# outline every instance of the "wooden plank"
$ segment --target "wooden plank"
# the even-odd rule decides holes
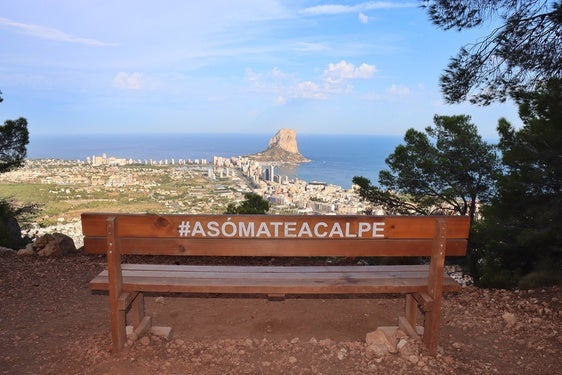
[[[137,340],[138,338],[142,336],[151,329],[152,325],[152,317],[150,316],[144,316],[143,318],[138,325],[134,326],[133,327],[133,331],[134,330],[127,338],[133,341]]]
[[[276,257],[361,257],[384,256],[431,256],[432,248],[432,240],[341,240],[337,241],[323,240],[266,240],[256,239],[234,240],[209,239],[205,240],[197,239],[173,239],[137,238],[120,238],[121,254],[158,255],[194,256],[253,256]],[[107,249],[104,237],[84,237],[85,252],[92,254],[105,254]],[[467,239],[447,239],[446,244],[446,256],[462,256],[466,255]]]
[[[174,271],[168,272],[160,270],[123,270],[123,278],[134,277],[145,277],[160,278],[164,283],[166,279],[183,278],[210,278],[223,279],[228,282],[233,280],[250,279],[256,282],[263,280],[341,280],[372,280],[390,278],[398,279],[403,278],[418,278],[427,279],[427,272],[419,271],[415,272],[411,271],[399,272],[401,271],[386,271],[370,273],[364,272],[355,273],[351,272],[320,272],[316,273],[288,272],[271,273],[263,272],[248,273],[246,274],[235,272],[217,272],[210,270],[206,272]]]
[[[390,270],[385,269],[385,266],[335,266],[327,267],[321,266],[299,267],[244,266],[195,266],[127,264],[122,267],[123,277],[137,276],[141,277],[145,276],[165,279],[170,278],[203,278],[236,279],[248,278],[257,282],[261,279],[328,279],[366,279],[415,277],[427,279],[428,266],[389,266]],[[99,275],[107,278],[107,271],[102,271]],[[452,280],[448,275],[444,274],[445,279]]]
[[[425,312],[433,310],[434,301],[432,297],[427,293],[425,292],[421,292],[423,293],[415,293],[413,296],[417,303],[420,307],[423,312]]]
[[[407,293],[405,299],[405,317],[409,323],[413,326],[417,325],[416,324],[417,318],[418,306],[416,301],[411,293]]]
[[[200,222],[205,229],[210,221],[220,225],[228,221],[228,228],[233,228],[231,223],[243,223],[244,227],[248,229],[248,223],[255,223],[256,227],[261,223],[269,223],[271,228],[275,227],[279,229],[278,223],[294,223],[298,229],[305,221],[312,227],[319,223],[326,223],[326,227],[322,225],[320,232],[324,232],[335,223],[340,223],[345,233],[345,223],[349,223],[349,230],[351,234],[361,232],[366,236],[370,233],[359,229],[359,223],[384,223],[384,238],[433,238],[434,232],[433,221],[437,218],[441,218],[447,221],[450,233],[450,238],[468,238],[469,218],[465,216],[444,216],[440,217],[432,216],[366,216],[362,215],[350,216],[314,216],[292,215],[171,215],[136,214],[84,213],[82,216],[83,232],[85,236],[105,236],[103,221],[109,216],[118,216],[120,221],[120,228],[122,235],[129,237],[164,237],[175,238],[179,236],[178,227],[184,220],[192,223]],[[287,232],[280,231],[275,237],[295,236],[291,226]],[[218,234],[217,237],[233,239],[238,235],[229,235]],[[298,238],[304,241],[308,238]]]
[[[115,218],[111,217],[106,220],[107,240],[107,248],[109,292],[110,306],[110,317],[112,332],[113,351],[117,353],[124,347],[126,339],[126,311],[120,308],[120,302],[126,299],[123,295],[123,289],[121,269],[121,263],[119,249],[117,243],[118,236]]]
[[[424,331],[423,340],[431,355],[435,355],[437,351],[440,325],[440,315],[443,285],[443,270],[445,258],[445,250],[447,234],[448,229],[447,224],[444,220],[436,220],[436,226],[435,243],[431,260],[428,279],[428,286],[427,293],[433,301],[431,310],[425,313]]]
[[[336,279],[332,278],[308,278],[304,279],[292,278],[252,278],[252,274],[242,278],[218,277],[214,275],[207,277],[170,277],[164,278],[160,277],[130,276],[124,271],[124,290],[154,292],[220,293],[273,294],[277,293],[288,294],[335,294],[350,293],[354,294],[373,293],[388,293],[421,292],[427,289],[427,276],[375,278],[341,277]],[[90,282],[90,287],[95,290],[108,290],[107,276],[99,275]],[[447,278],[443,286],[444,290],[458,290],[459,286],[453,279]]]
[[[307,273],[340,272],[367,273],[392,271],[409,272],[424,272],[427,274],[429,270],[429,265],[380,265],[376,266],[358,265],[352,265],[346,266],[336,265],[318,266],[320,265],[300,266],[258,266],[260,265],[248,266],[218,265],[189,265],[155,264],[122,264],[122,270],[137,270],[174,272],[175,271],[181,272],[185,271],[194,272],[207,272],[211,271],[219,273],[223,272],[236,273]]]
[[[132,301],[137,297],[138,293],[139,292],[134,292],[132,293],[121,293],[121,294],[118,299],[118,309],[121,310],[127,310]]]
[[[406,333],[410,338],[415,339],[419,339],[419,336],[414,325],[411,324],[406,317],[400,316],[398,320],[398,324],[400,329]]]
[[[145,308],[144,297],[143,293],[136,293],[135,297],[132,301],[130,312],[131,310],[131,322],[135,327],[141,324],[146,315],[145,314]]]

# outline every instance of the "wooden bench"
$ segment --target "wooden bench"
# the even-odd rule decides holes
[[[417,336],[416,325],[418,308],[423,314],[423,341],[431,355],[437,354],[442,292],[459,290],[461,286],[444,272],[444,256],[465,256],[470,222],[466,216],[323,216],[223,215],[176,215],[84,213],[82,219],[85,252],[93,254],[107,254],[107,270],[102,272],[90,282],[90,289],[109,292],[113,348],[116,353],[123,348],[127,339],[127,311],[134,330],[133,337],[138,337],[151,327],[151,318],[144,313],[144,293],[186,293],[255,294],[278,298],[288,295],[336,295],[402,293],[406,295],[405,315],[399,318],[398,325],[411,336]],[[429,265],[361,266],[217,266],[150,264],[121,264],[121,254],[189,256],[313,257],[430,257]]]

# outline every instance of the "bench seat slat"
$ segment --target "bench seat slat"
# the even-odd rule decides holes
[[[404,272],[408,271],[415,272],[428,272],[428,265],[389,265],[367,266],[352,265],[340,266],[316,266],[312,265],[306,266],[245,266],[215,265],[211,266],[205,265],[174,265],[152,264],[122,264],[122,270],[165,270],[166,272],[179,271],[185,271],[187,266],[190,272],[207,272],[211,270],[218,273],[222,272],[239,273],[256,273],[260,272],[275,273],[279,272],[284,273],[290,272],[299,273],[344,272],[353,272],[357,273],[364,272],[368,273],[386,271],[399,271]]]
[[[427,271],[423,272],[421,268],[426,266],[395,266],[393,271],[383,270],[376,266],[326,267],[306,267],[307,274],[292,269],[300,267],[232,267],[219,271],[213,266],[171,266],[163,265],[147,269],[145,265],[123,265],[123,290],[128,291],[159,292],[265,294],[275,293],[296,294],[332,294],[349,293],[353,294],[374,293],[401,293],[420,292],[427,289]],[[108,290],[107,272],[105,270],[90,282],[90,288],[94,290]],[[443,289],[449,291],[457,290],[461,287],[448,275],[444,275]],[[332,269],[329,273],[326,268]]]

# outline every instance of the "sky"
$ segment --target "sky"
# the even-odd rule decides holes
[[[2,0],[0,7],[0,90],[4,99],[0,106],[0,120],[26,117],[30,134],[119,133],[274,133],[281,128],[293,128],[299,133],[327,134],[403,135],[408,128],[422,129],[433,124],[433,115],[470,115],[483,137],[495,137],[498,120],[503,117],[516,126],[520,123],[515,104],[509,103],[481,107],[469,104],[448,105],[443,100],[439,86],[439,77],[459,48],[486,36],[490,27],[460,32],[437,30],[417,1],[207,0],[203,1],[87,0]]]

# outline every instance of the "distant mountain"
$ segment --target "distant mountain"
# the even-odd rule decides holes
[[[251,159],[261,162],[292,163],[296,163],[309,162],[310,160],[303,156],[298,150],[296,135],[296,131],[292,129],[281,129],[270,139],[268,148],[264,151],[245,156]]]

